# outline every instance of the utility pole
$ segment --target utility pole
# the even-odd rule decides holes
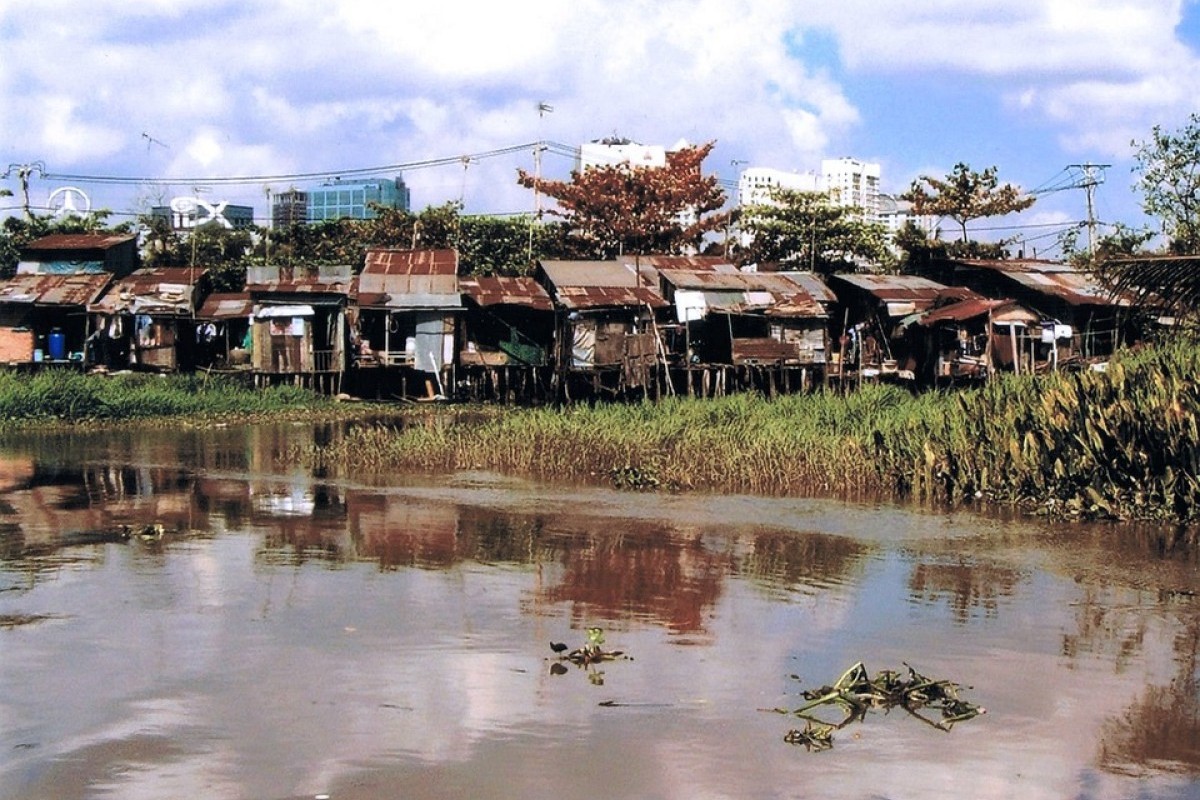
[[[533,188],[534,192],[534,215],[530,222],[527,249],[527,258],[532,265],[533,259],[533,249],[534,227],[540,222],[542,215],[540,195],[541,155],[547,148],[541,137],[540,122],[547,113],[553,113],[554,107],[545,101],[540,101],[537,106],[539,118],[539,139],[534,148],[533,154],[535,179]]]
[[[1074,185],[1085,190],[1088,236],[1088,249],[1089,259],[1095,260],[1096,224],[1094,204],[1095,187],[1104,182],[1103,171],[1112,165],[1106,164],[1094,164],[1090,163],[1069,165],[1069,168],[1081,170],[1082,176]]]
[[[21,185],[23,211],[26,221],[32,222],[32,216],[29,198],[29,176],[35,172],[44,175],[45,171],[43,162],[38,161],[27,164],[10,164],[1,178],[7,179],[15,172]]]

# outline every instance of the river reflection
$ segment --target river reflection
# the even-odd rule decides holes
[[[289,425],[10,438],[0,449],[0,797],[152,797],[596,797],[1061,798],[1190,797],[1200,793],[1200,585],[1195,554],[1170,535],[836,503],[757,498],[628,494],[593,488],[549,487],[487,474],[348,480],[304,473],[289,454],[341,434],[339,426]],[[942,733],[901,713],[873,715],[836,737],[834,750],[814,755],[782,741],[796,721],[769,710],[801,706],[799,691],[829,683],[859,659],[872,671],[911,664],[925,674],[954,680],[989,713]],[[554,675],[550,641],[581,646],[591,625],[632,658]]]

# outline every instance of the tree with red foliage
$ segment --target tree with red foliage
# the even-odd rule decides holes
[[[518,183],[553,198],[559,207],[545,212],[563,218],[571,227],[571,234],[598,258],[609,258],[625,253],[681,254],[700,251],[705,233],[724,228],[726,214],[717,212],[724,205],[725,195],[715,176],[703,176],[700,166],[716,144],[712,143],[688,147],[669,153],[666,166],[632,166],[627,163],[589,167],[581,172],[573,171],[569,181],[543,179],[519,170]]]

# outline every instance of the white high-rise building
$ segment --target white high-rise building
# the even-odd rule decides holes
[[[764,167],[756,167],[744,170],[739,177],[738,188],[738,200],[742,206],[771,204],[771,191],[778,189],[806,192],[818,192],[823,190],[821,179],[814,173],[799,173]]]
[[[847,157],[836,159],[826,159],[822,161],[822,176],[824,187],[830,194],[834,203],[843,206],[860,208],[866,221],[880,221],[880,182],[881,168],[879,164],[860,161]]]
[[[580,146],[577,169],[580,173],[591,167],[612,166],[627,164],[632,167],[666,167],[668,162],[668,153],[688,146],[687,141],[682,141],[669,150],[661,145],[644,145],[631,140],[614,136],[586,143]]]

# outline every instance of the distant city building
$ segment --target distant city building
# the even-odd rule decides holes
[[[631,140],[614,136],[581,144],[577,171],[582,172],[591,167],[613,166],[624,163],[634,167],[663,167],[667,165],[667,148],[657,145],[643,145]]]
[[[814,173],[798,173],[763,167],[745,169],[739,177],[738,188],[738,198],[741,205],[767,205],[772,203],[771,194],[774,190],[781,189],[802,192],[818,192],[823,190],[821,179]]]
[[[827,159],[822,161],[822,178],[825,190],[828,191],[835,204],[860,209],[865,221],[879,221],[880,213],[880,182],[881,168],[879,164],[863,162],[847,157],[836,159]]]
[[[879,199],[879,220],[886,228],[889,234],[893,235],[904,227],[910,221],[932,238],[936,238],[939,233],[938,218],[927,215],[918,215],[913,212],[913,204],[909,201],[904,200],[888,195],[880,194]]]
[[[410,207],[410,193],[401,176],[393,180],[383,179],[365,179],[354,181],[334,180],[306,193],[306,221],[311,223],[344,218],[359,219],[374,219],[377,215],[371,204],[407,212]]]
[[[307,193],[293,188],[276,194],[272,197],[271,218],[271,228],[276,229],[284,229],[296,224],[304,224],[307,220]]]

